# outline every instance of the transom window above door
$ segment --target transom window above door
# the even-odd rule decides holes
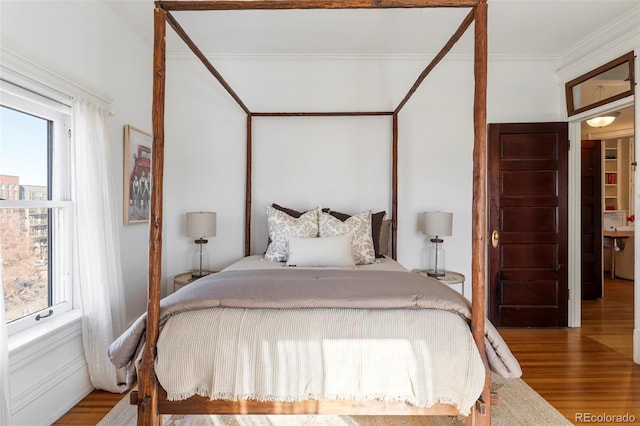
[[[626,97],[633,95],[634,85],[634,52],[630,52],[605,64],[566,83],[565,89],[568,117],[577,114]]]

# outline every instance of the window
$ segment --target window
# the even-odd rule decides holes
[[[0,182],[4,195],[0,201],[0,246],[2,261],[4,299],[9,335],[33,326],[72,308],[71,302],[72,206],[70,199],[70,133],[71,111],[69,106],[42,95],[0,80],[0,171]]]

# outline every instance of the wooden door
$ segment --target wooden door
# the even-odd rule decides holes
[[[601,140],[581,140],[581,231],[582,235],[581,272],[582,276],[581,291],[581,299],[594,299],[602,297],[603,274],[602,259],[602,161]]]
[[[509,327],[566,327],[568,318],[567,233],[568,123],[514,123],[514,124],[489,124],[489,235],[495,230],[500,236],[495,248],[489,247],[489,318],[496,326]]]

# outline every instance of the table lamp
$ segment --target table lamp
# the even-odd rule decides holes
[[[209,274],[208,255],[206,245],[209,241],[205,238],[216,236],[216,212],[189,212],[187,215],[187,235],[195,239],[195,247],[192,256],[192,278],[199,278]]]
[[[424,212],[424,227],[423,232],[425,235],[432,236],[430,240],[432,244],[428,251],[427,274],[434,277],[441,277],[445,276],[445,252],[442,245],[443,241],[440,237],[452,235],[452,213],[448,212],[438,212]]]

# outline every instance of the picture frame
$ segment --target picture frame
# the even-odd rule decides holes
[[[123,201],[123,217],[125,225],[145,223],[149,223],[150,217],[151,173],[151,163],[152,135],[127,123],[124,127],[124,134]]]

